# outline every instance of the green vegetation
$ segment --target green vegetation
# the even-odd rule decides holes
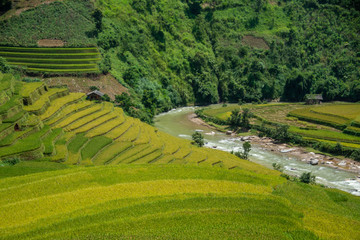
[[[16,46],[18,51],[23,51],[21,47],[34,47],[39,39],[55,39],[63,41],[66,47],[80,47],[97,45],[102,56],[98,69],[103,73],[110,73],[122,84],[129,89],[129,94],[121,94],[117,100],[126,113],[150,123],[154,114],[168,110],[174,107],[191,103],[206,104],[221,102],[263,102],[279,98],[289,101],[302,101],[304,96],[309,93],[322,94],[325,101],[343,100],[356,102],[360,100],[359,65],[359,37],[357,33],[359,18],[358,4],[347,1],[312,0],[308,1],[246,1],[238,2],[225,0],[213,1],[193,1],[165,0],[161,1],[139,0],[126,1],[98,0],[93,2],[77,0],[68,0],[38,6],[0,23],[0,44]],[[78,56],[74,61],[66,50],[56,50],[59,58],[66,57],[62,61],[50,59],[46,60],[52,50],[47,50],[40,59],[34,55],[34,61],[25,54],[22,63],[30,66],[26,71],[42,71],[46,73],[66,73],[98,71],[89,64],[95,64],[99,57],[88,62],[92,52],[82,53],[83,61]],[[13,50],[6,58],[13,63],[21,62]],[[72,69],[61,69],[63,64],[71,65]]]
[[[37,41],[43,39],[58,39],[64,41],[67,45],[80,47],[85,46],[91,46],[95,45],[95,39],[87,37],[94,30],[95,26],[91,16],[93,9],[89,1],[84,1],[76,0],[63,2],[57,1],[50,4],[44,4],[32,9],[22,12],[19,16],[15,16],[5,21],[0,21],[0,42],[2,45],[19,46],[37,46]]]
[[[216,105],[201,109],[196,112],[200,117],[209,122],[213,122],[223,125],[221,128],[237,129],[245,124],[242,119],[244,115],[250,117],[249,123],[252,128],[260,131],[260,137],[265,135],[282,142],[297,144],[304,146],[310,146],[321,151],[337,155],[341,155],[357,159],[356,150],[360,148],[360,140],[357,128],[352,126],[354,120],[359,117],[360,104],[338,103],[327,103],[322,105],[309,107],[308,105],[289,103],[276,103],[274,104],[247,104],[243,105],[229,104],[225,107]],[[342,133],[337,129],[345,129]]]
[[[199,132],[195,132],[192,136],[193,143],[199,147],[202,147],[204,144],[204,139],[203,135]]]
[[[24,67],[27,72],[34,72],[38,71],[43,72],[55,72],[63,73],[70,72],[68,73],[77,72],[99,72],[97,63],[100,61],[100,54],[97,48],[29,48],[7,47],[0,47],[0,56],[6,58],[9,64],[15,66]]]
[[[96,154],[104,147],[112,142],[113,141],[109,138],[102,136],[92,138],[82,149],[81,152],[82,159],[86,160],[89,159],[90,159]]]
[[[75,238],[79,239],[98,238],[116,239],[132,237],[141,238],[171,238],[192,239],[196,236],[200,237],[220,239],[243,237],[247,239],[286,239],[290,237],[294,239],[352,239],[358,237],[359,231],[356,227],[360,222],[358,198],[334,189],[328,189],[296,182],[289,182],[268,170],[269,175],[258,174],[246,169],[238,169],[228,170],[210,167],[171,165],[126,165],[107,167],[100,166],[91,168],[79,167],[54,171],[59,164],[39,166],[39,174],[28,174],[31,170],[23,171],[24,176],[14,178],[8,177],[1,180],[1,224],[2,230],[0,236],[7,239],[55,239],[64,239]],[[21,163],[7,169],[16,168],[21,169]],[[41,172],[47,168],[52,171]]]

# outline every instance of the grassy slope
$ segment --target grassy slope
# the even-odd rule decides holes
[[[360,224],[360,199],[336,190],[285,181],[274,172],[269,171],[263,175],[246,170],[225,170],[220,168],[174,165],[122,165],[113,167],[105,166],[86,168],[82,167],[32,174],[0,180],[0,203],[1,229],[0,238],[13,239],[90,239],[114,239],[125,238],[148,239],[191,239],[195,238],[231,239],[240,238],[244,239],[317,239],[316,235],[326,239],[355,239],[360,233],[356,226]],[[259,170],[264,167],[256,165]]]

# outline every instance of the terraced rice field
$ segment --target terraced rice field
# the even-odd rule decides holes
[[[129,165],[82,167],[63,169],[37,162],[35,170],[28,166],[15,166],[22,175],[15,178],[7,177],[0,180],[0,219],[0,238],[5,239],[160,239],[194,239],[194,237],[204,239],[290,239],[356,239],[360,234],[359,230],[360,218],[358,212],[359,198],[337,190],[287,181],[275,172],[254,164],[255,171],[244,168],[231,170],[202,166],[176,165]],[[35,174],[28,174],[37,169],[41,172]]]
[[[84,100],[84,94],[78,93],[69,94],[67,88],[55,88],[47,89],[43,83],[24,83],[20,95],[16,95],[19,101],[15,105],[19,110],[14,116],[27,114],[41,123],[37,128],[24,130],[10,134],[0,142],[5,147],[0,149],[0,156],[8,155],[12,156],[25,152],[36,150],[38,154],[32,158],[44,158],[51,161],[64,162],[68,164],[93,165],[103,164],[107,165],[128,164],[183,164],[204,165],[228,168],[240,167],[246,163],[235,156],[218,151],[205,150],[192,145],[189,141],[176,138],[161,132],[137,119],[126,116],[121,108],[114,107],[111,103],[104,102],[99,104]],[[27,105],[21,105],[21,99],[27,99]],[[35,136],[42,141],[34,141]],[[23,150],[20,144],[24,144]]]
[[[50,97],[44,86],[33,84],[20,89],[16,82],[7,85],[5,101],[0,106],[3,110],[2,121],[8,121],[0,125],[1,138],[0,159],[19,158],[23,160],[37,159],[43,161],[24,161],[12,166],[0,166],[0,239],[192,239],[196,236],[207,239],[271,239],[356,239],[360,234],[359,198],[337,190],[288,181],[277,172],[218,150],[194,147],[189,141],[173,137],[133,118],[126,116],[122,110],[107,103],[97,104],[84,100],[83,94],[68,94],[66,90],[58,89],[54,92],[65,92]],[[23,121],[11,122],[18,114]],[[24,98],[30,98],[27,106],[22,106]],[[14,127],[15,122],[21,125],[17,132]],[[35,114],[30,110],[42,109]],[[14,109],[9,116],[9,109]]]
[[[358,148],[360,141],[360,129],[357,120],[360,119],[360,104],[348,103],[326,103],[322,105],[312,106],[302,104],[286,103],[276,103],[274,104],[264,104],[256,105],[248,104],[240,106],[236,104],[230,104],[225,107],[219,105],[215,105],[208,108],[204,109],[203,113],[207,116],[217,118],[221,120],[225,120],[230,117],[231,111],[236,109],[240,110],[244,108],[249,108],[256,118],[252,120],[252,123],[259,124],[263,122],[267,124],[286,124],[290,126],[289,131],[293,133],[299,134],[308,139],[316,140],[328,143],[334,143],[339,142],[344,146],[354,148]]]
[[[86,73],[99,71],[97,64],[101,59],[97,48],[36,48],[10,47],[0,47],[0,56],[5,58],[12,65],[23,67],[29,72],[61,73],[73,73],[80,72]]]

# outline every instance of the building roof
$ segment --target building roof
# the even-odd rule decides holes
[[[87,92],[87,96],[94,94],[95,94],[101,97],[105,94],[97,90],[96,90],[88,93]]]
[[[306,96],[305,94],[305,99],[308,100],[323,100],[322,94],[307,94]]]

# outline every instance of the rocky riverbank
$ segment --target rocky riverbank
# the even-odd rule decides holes
[[[309,164],[316,165],[322,165],[337,169],[340,169],[358,174],[360,174],[360,162],[358,162],[348,158],[342,158],[342,159],[322,154],[306,151],[303,147],[292,146],[288,144],[282,143],[278,143],[272,139],[267,137],[249,136],[245,136],[243,137],[238,137],[243,141],[250,141],[251,143],[255,143],[259,145],[264,149],[268,151],[277,152],[283,154],[285,154],[290,157],[294,157],[298,159]],[[210,129],[214,129],[216,128],[210,125],[200,118],[194,113],[188,114],[188,119],[194,123],[200,125],[207,127]],[[228,132],[233,136],[237,138],[236,134]]]

